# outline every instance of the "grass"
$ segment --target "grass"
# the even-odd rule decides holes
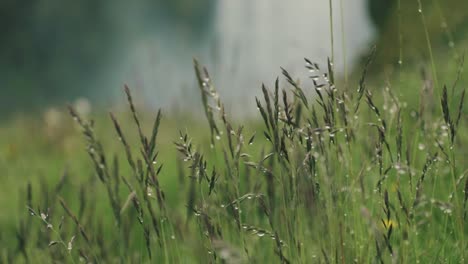
[[[443,47],[444,51],[443,54],[447,57],[459,57],[467,45],[462,41],[467,39],[467,29],[466,25],[468,20],[466,9],[467,4],[456,0],[448,0],[444,1],[436,0],[430,1],[426,0],[410,1],[405,1],[399,0],[394,2],[393,6],[389,12],[390,19],[380,27],[382,34],[377,41],[378,51],[376,55],[376,65],[382,65],[413,64],[436,55],[437,47]]]
[[[107,115],[99,111],[89,116],[70,106],[55,113],[60,122],[44,121],[36,116],[17,117],[0,128],[0,167],[3,173],[0,200],[0,245],[0,263],[50,262],[85,263],[348,263],[465,263],[468,250],[468,176],[467,161],[468,125],[464,106],[466,79],[463,74],[463,55],[455,61],[432,45],[427,37],[427,48],[431,50],[430,62],[420,67],[405,62],[394,69],[378,73],[374,65],[383,50],[372,49],[361,72],[343,80],[336,77],[331,60],[327,65],[318,65],[309,59],[305,60],[309,81],[301,82],[282,67],[282,77],[262,86],[262,97],[250,100],[258,106],[258,114],[251,120],[238,120],[227,112],[206,68],[194,60],[194,69],[200,91],[202,116],[177,114],[163,109],[154,113],[138,103],[128,86],[124,88],[129,110],[114,109]]]
[[[283,68],[283,79],[275,80],[272,90],[263,85],[263,97],[256,99],[260,120],[238,124],[228,115],[207,71],[196,60],[194,64],[206,119],[188,117],[184,127],[169,113],[159,111],[152,117],[134,104],[130,89],[125,89],[130,111],[112,112],[109,118],[98,114],[93,123],[69,107],[71,117],[50,131],[36,119],[21,118],[2,129],[2,165],[5,169],[1,200],[2,244],[2,262],[84,262],[231,263],[261,262],[301,263],[432,262],[461,263],[467,256],[467,179],[466,158],[467,128],[463,105],[464,91],[453,75],[455,86],[441,89],[439,99],[428,76],[417,82],[412,74],[401,75],[399,83],[420,89],[417,97],[412,90],[406,94],[389,83],[382,89],[366,80],[367,67],[373,67],[371,54],[359,82],[357,91],[336,85],[331,65],[326,71],[307,59],[304,66],[310,71],[311,84],[300,84]],[[314,98],[307,98],[304,88],[315,90]]]

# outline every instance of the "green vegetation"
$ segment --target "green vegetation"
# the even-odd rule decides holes
[[[315,93],[314,98],[306,97],[304,90],[309,88],[298,83],[283,69],[285,84],[277,80],[271,89],[263,88],[263,98],[256,99],[263,125],[255,121],[238,126],[227,114],[206,70],[194,62],[208,125],[199,118],[186,119],[185,125],[173,122],[182,118],[159,112],[152,119],[136,110],[130,91],[125,88],[131,111],[111,114],[110,118],[97,117],[95,122],[88,121],[70,107],[70,114],[79,126],[74,127],[71,118],[58,127],[49,128],[40,122],[22,118],[2,129],[2,149],[1,164],[4,169],[4,181],[0,203],[3,209],[0,218],[3,230],[0,236],[2,262],[52,261],[67,262],[145,262],[188,263],[192,262],[259,263],[270,261],[287,263],[334,262],[395,262],[412,263],[419,261],[462,262],[467,256],[467,189],[466,150],[462,147],[468,142],[466,117],[463,113],[464,89],[457,88],[467,84],[455,67],[452,84],[439,90],[428,78],[418,81],[414,74],[401,75],[398,83],[387,82],[383,89],[367,85],[366,73],[372,65],[371,54],[355,92],[336,85],[331,67],[324,71],[311,61],[306,60]],[[407,88],[422,86],[419,97],[409,97],[414,92]],[[85,149],[82,140],[76,128],[84,135]]]
[[[464,263],[468,256],[468,176],[467,161],[468,125],[464,101],[468,80],[463,73],[463,50],[451,49],[458,56],[446,56],[446,49],[436,49],[427,63],[416,64],[404,63],[393,69],[382,70],[379,62],[382,51],[380,46],[368,55],[357,80],[347,84],[336,78],[331,64],[321,68],[312,61],[305,60],[311,83],[300,83],[283,68],[281,78],[262,88],[263,96],[250,101],[257,104],[259,113],[251,120],[236,120],[226,111],[206,69],[195,61],[195,71],[200,89],[204,117],[177,114],[164,110],[155,113],[137,104],[129,88],[124,88],[130,110],[114,109],[110,115],[87,116],[73,107],[47,115],[45,120],[31,116],[17,117],[0,128],[0,166],[3,175],[0,190],[0,262],[5,263],[265,263],[427,263],[431,262]],[[420,50],[431,50],[431,41],[419,44]],[[467,42],[460,39],[456,44],[462,46]]]
[[[2,74],[0,85],[6,94],[0,98],[0,119],[20,109],[35,110],[46,104],[52,104],[82,96],[92,97],[93,101],[99,101],[105,96],[114,97],[109,88],[115,81],[118,69],[115,65],[124,63],[127,49],[132,46],[133,40],[158,32],[163,35],[168,25],[184,28],[187,40],[195,45],[203,40],[212,31],[213,19],[217,3],[212,0],[135,0],[129,5],[125,0],[104,0],[97,2],[93,0],[83,0],[78,2],[73,0],[48,0],[35,3],[13,0],[1,0],[0,5],[0,24],[6,25],[0,37],[0,70]]]
[[[468,14],[466,10],[468,9],[468,2],[456,0],[417,0],[413,1],[395,0],[388,1],[378,0],[369,0],[369,8],[372,17],[381,35],[376,44],[378,48],[375,61],[375,69],[379,70],[383,67],[396,66],[399,62],[411,64],[430,61],[434,53],[443,52],[445,57],[458,58],[461,56],[460,52],[467,44],[462,41],[468,39]],[[427,49],[429,42],[432,49]]]

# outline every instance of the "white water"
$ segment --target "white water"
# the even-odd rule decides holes
[[[188,29],[183,27],[155,27],[150,30],[143,30],[139,33],[134,33],[121,52],[122,64],[109,76],[121,84],[126,83],[143,95],[146,102],[158,107],[174,104],[185,106],[200,99],[193,72],[192,57],[198,58],[202,64],[207,65],[217,87],[226,103],[235,111],[247,111],[254,108],[252,93],[257,94],[261,83],[272,84],[277,75],[281,75],[280,66],[284,67],[294,76],[302,71],[305,57],[319,63],[326,69],[326,60],[331,54],[329,0],[218,0],[213,27],[199,40],[195,41],[185,34]],[[366,0],[333,0],[334,34],[334,51],[335,65],[338,72],[343,74],[345,69],[345,57],[348,70],[357,59],[370,45],[374,32],[366,12]],[[342,37],[343,31],[341,25],[344,25],[344,42]]]

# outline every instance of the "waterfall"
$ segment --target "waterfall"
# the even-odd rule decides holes
[[[331,57],[330,23],[329,2],[324,0],[293,0],[289,1],[273,0],[218,0],[212,24],[199,40],[193,41],[185,30],[190,30],[178,27],[156,28],[145,33],[130,46],[128,59],[131,66],[125,70],[123,76],[137,86],[142,86],[143,93],[149,96],[148,100],[157,105],[164,105],[185,100],[187,95],[198,97],[191,63],[192,57],[196,57],[208,67],[220,92],[227,103],[236,111],[245,109],[245,103],[240,107],[235,106],[257,93],[262,82],[271,84],[280,73],[280,65],[293,74],[300,74],[303,68],[303,58],[306,57],[326,68],[327,57]],[[374,31],[366,11],[366,0],[345,1],[333,0],[334,54],[337,73],[343,73],[345,65],[343,50],[345,50],[347,67],[352,67],[361,54],[369,47]],[[342,36],[342,25],[344,25],[344,42]],[[249,102],[253,109],[254,104]]]

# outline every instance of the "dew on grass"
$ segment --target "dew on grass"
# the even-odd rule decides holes
[[[153,192],[151,188],[149,186],[147,189],[147,194],[149,197],[153,197]]]
[[[419,143],[418,145],[418,149],[420,150],[424,150],[425,149],[425,145],[423,143]]]

